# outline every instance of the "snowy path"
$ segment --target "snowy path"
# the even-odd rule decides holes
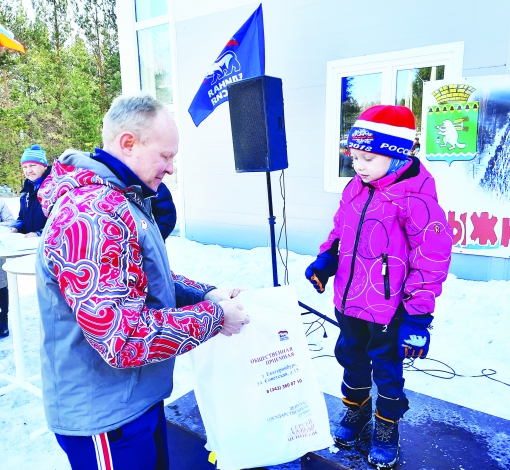
[[[510,282],[500,281],[483,282],[463,281],[450,276],[444,286],[444,293],[439,299],[432,334],[430,357],[446,363],[460,375],[480,375],[482,369],[493,369],[498,372],[493,378],[510,384],[510,343],[507,338],[510,325]],[[66,470],[70,469],[65,456],[50,432],[41,432],[45,425],[41,399],[25,391],[14,391],[0,397],[0,452],[3,469],[19,468],[25,470]],[[266,247],[249,250],[223,248],[211,245],[203,245],[180,238],[171,237],[167,243],[172,269],[191,278],[221,286],[237,285],[248,288],[270,287],[272,283],[269,251]],[[470,378],[456,377],[449,380],[437,378],[418,372],[406,371],[405,376],[408,389],[510,420],[510,386],[485,378]],[[25,358],[28,377],[39,372],[39,342],[38,313],[34,277],[19,278]],[[300,300],[323,313],[333,315],[331,285],[321,297],[315,293],[302,274],[313,257],[289,253],[289,279],[296,287]],[[341,369],[332,357],[323,357],[313,360],[322,391],[338,396],[341,379]],[[324,329],[320,328],[308,337],[313,350],[323,349],[312,353],[312,357],[332,354],[338,330],[332,325],[326,324],[327,338],[323,338]],[[174,381],[175,386],[171,401],[192,390],[192,380],[187,357],[178,357]],[[0,339],[0,372],[14,373],[12,351],[12,338]],[[423,360],[416,363],[419,368],[448,370],[446,367],[428,360]],[[318,318],[308,314],[302,320],[309,322]],[[280,282],[284,275],[280,271]],[[0,387],[7,384],[0,381]]]

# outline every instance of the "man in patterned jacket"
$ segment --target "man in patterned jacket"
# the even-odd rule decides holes
[[[178,149],[178,133],[174,121],[161,103],[149,96],[117,97],[103,120],[103,148],[91,154],[68,150],[57,160],[39,192],[39,199],[48,218],[37,257],[36,274],[42,325],[41,357],[44,405],[48,426],[67,455],[73,469],[123,469],[136,470],[167,469],[166,425],[163,412],[163,400],[171,395],[174,358],[198,346],[220,332],[228,336],[237,333],[249,319],[242,311],[242,305],[233,299],[240,289],[224,290],[190,280],[171,272],[165,246],[151,212],[151,201],[163,177],[173,171],[173,159]]]

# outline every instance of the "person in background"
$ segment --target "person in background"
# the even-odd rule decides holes
[[[21,158],[21,166],[26,179],[20,195],[20,210],[18,218],[11,227],[11,231],[25,234],[25,237],[31,237],[40,236],[45,225],[47,219],[42,210],[41,205],[38,199],[38,192],[41,185],[52,169],[48,164],[45,151],[40,146],[35,144],[25,150]]]
[[[6,337],[9,335],[8,324],[8,296],[7,273],[1,268],[5,262],[5,259],[0,259],[0,338]],[[4,200],[0,198],[0,226],[5,226],[10,227],[15,221],[15,220],[10,210]]]
[[[409,155],[411,156],[415,156],[419,158],[419,156],[421,145],[418,137],[415,138],[415,139]]]
[[[176,208],[170,191],[166,185],[162,182],[158,187],[156,197],[151,198],[152,212],[161,234],[165,241],[175,228],[177,219]]]
[[[42,395],[48,426],[67,455],[73,470],[108,468],[119,470],[161,470],[170,468],[163,401],[172,393],[175,357],[191,350],[220,333],[227,336],[240,333],[242,327],[250,321],[241,304],[234,299],[242,289],[220,289],[171,272],[166,246],[152,214],[151,201],[166,174],[173,174],[173,159],[178,150],[178,132],[175,122],[163,104],[149,95],[131,97],[121,96],[114,100],[103,121],[103,147],[92,154],[69,149],[54,163],[52,172],[42,185],[39,195],[43,209],[49,218],[43,232],[36,259],[36,280],[42,331],[41,352]]]
[[[377,386],[375,421],[368,461],[380,469],[393,467],[399,458],[399,421],[409,408],[404,390],[403,363],[405,358],[423,358],[427,355],[430,340],[429,327],[432,321],[436,298],[442,293],[442,283],[446,280],[451,257],[453,235],[443,210],[439,205],[433,177],[416,157],[408,157],[415,132],[415,121],[411,110],[402,106],[381,105],[372,107],[363,112],[350,130],[347,144],[351,152],[356,175],[344,189],[338,210],[334,217],[334,226],[327,239],[320,247],[317,259],[307,268],[305,275],[319,292],[323,292],[329,277],[334,276],[334,297],[335,313],[341,330],[335,349],[336,359],[345,370],[341,387],[346,413],[333,435],[337,445],[348,448],[358,443],[372,425],[372,379]]]

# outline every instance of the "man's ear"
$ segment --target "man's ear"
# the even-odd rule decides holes
[[[127,156],[131,155],[132,149],[137,140],[135,136],[132,133],[128,132],[123,132],[119,138],[119,144],[123,154]]]

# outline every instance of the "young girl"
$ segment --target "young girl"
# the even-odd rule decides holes
[[[368,461],[379,468],[390,468],[397,462],[399,449],[398,421],[408,409],[408,401],[403,390],[403,360],[407,357],[426,357],[430,339],[428,328],[432,320],[436,297],[440,295],[442,282],[446,279],[451,257],[452,232],[438,203],[434,179],[416,157],[408,157],[415,135],[414,115],[406,106],[373,106],[362,113],[350,131],[347,145],[351,153],[356,174],[343,191],[340,206],[334,218],[334,227],[325,243],[321,244],[319,256],[307,269],[305,275],[319,292],[323,292],[329,277],[334,276],[334,300],[336,316],[340,325],[340,335],[335,348],[335,356],[344,369],[342,388],[346,412],[334,435],[337,444],[344,447],[352,447],[372,425],[372,376],[378,390],[375,414],[375,426]]]

